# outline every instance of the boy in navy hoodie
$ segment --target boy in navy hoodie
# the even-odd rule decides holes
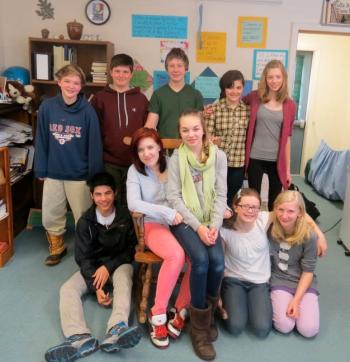
[[[101,136],[97,114],[81,92],[81,88],[85,81],[85,76],[80,67],[73,65],[67,65],[59,70],[56,75],[60,89],[60,94],[43,102],[39,109],[35,146],[36,148],[34,169],[36,177],[44,181],[42,208],[42,219],[43,225],[46,230],[49,243],[49,254],[44,263],[51,266],[58,264],[67,251],[63,238],[66,225],[67,200],[71,207],[76,223],[82,214],[91,204],[89,190],[86,184],[86,179],[90,176],[103,169]]]
[[[123,138],[127,136],[131,137],[133,133],[144,125],[147,117],[148,100],[138,87],[131,87],[130,83],[133,73],[134,61],[128,54],[117,54],[112,57],[110,64],[110,75],[112,79],[112,83],[107,85],[104,89],[96,93],[90,102],[95,109],[100,121],[103,146],[103,158],[106,170],[114,177],[117,188],[117,195],[122,204],[126,205],[126,180],[128,168],[132,164],[130,147],[124,144]]]

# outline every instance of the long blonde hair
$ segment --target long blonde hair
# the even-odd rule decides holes
[[[274,206],[272,214],[272,221],[271,234],[274,239],[278,241],[283,241],[291,245],[299,245],[309,238],[311,233],[311,228],[306,219],[305,204],[301,195],[298,191],[287,190],[279,194],[274,202]],[[299,208],[300,214],[295,223],[294,228],[292,233],[287,234],[284,230],[277,217],[276,211],[278,207],[282,204],[289,202],[296,202]]]
[[[283,103],[283,102],[289,98],[288,87],[288,76],[285,68],[282,62],[278,60],[272,60],[267,63],[262,73],[258,86],[258,93],[259,97],[264,104],[270,101],[269,94],[269,88],[267,84],[267,74],[270,69],[274,69],[276,68],[280,69],[282,73],[283,81],[281,88],[277,91],[276,96],[276,101]]]
[[[203,116],[202,117],[202,112],[195,110],[190,110],[182,113],[181,114],[178,121],[178,131],[181,137],[180,129],[181,127],[181,120],[183,117],[190,116],[196,117],[200,120],[203,131],[202,145],[200,162],[205,164],[209,156],[209,140],[208,133],[206,125],[206,123]]]

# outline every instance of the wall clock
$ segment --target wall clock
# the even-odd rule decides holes
[[[103,25],[109,20],[111,12],[110,7],[106,1],[104,0],[90,0],[87,4],[85,10],[86,15],[89,21],[94,24],[97,25]]]

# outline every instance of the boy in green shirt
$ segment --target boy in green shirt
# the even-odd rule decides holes
[[[180,116],[184,111],[193,110],[203,110],[203,98],[200,92],[189,85],[185,84],[185,75],[189,65],[188,57],[181,48],[173,48],[168,54],[165,61],[165,68],[170,78],[169,83],[154,91],[148,108],[149,112],[145,127],[157,129],[161,138],[179,138],[178,131],[178,120]]]

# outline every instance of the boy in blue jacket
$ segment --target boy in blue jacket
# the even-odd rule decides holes
[[[36,147],[34,169],[36,177],[44,181],[42,208],[42,219],[43,225],[46,230],[49,243],[49,254],[44,263],[50,266],[58,264],[67,251],[63,239],[66,223],[67,200],[71,207],[76,223],[82,214],[91,204],[89,190],[86,184],[86,179],[99,171],[103,171],[102,152],[102,145],[98,118],[93,108],[81,92],[82,86],[85,82],[85,76],[80,67],[73,65],[67,65],[59,70],[56,74],[60,91],[58,95],[43,102],[39,108],[35,147]]]
[[[99,348],[105,352],[115,352],[121,349],[134,347],[143,335],[138,326],[128,327],[128,320],[130,311],[133,268],[131,264],[133,259],[136,238],[132,222],[124,210],[125,206],[116,207],[114,199],[116,187],[113,177],[109,174],[104,172],[94,175],[88,182],[91,193],[93,204],[78,221],[76,229],[75,258],[80,270],[64,283],[60,290],[60,313],[62,330],[66,340],[61,344],[51,348],[46,352],[45,359],[49,362],[68,362],[84,357],[98,350],[98,340],[92,336],[84,318],[82,302],[82,297],[89,293],[95,294],[99,305],[105,307],[112,306],[112,310],[107,327],[107,333]],[[113,299],[109,293],[113,289]]]

